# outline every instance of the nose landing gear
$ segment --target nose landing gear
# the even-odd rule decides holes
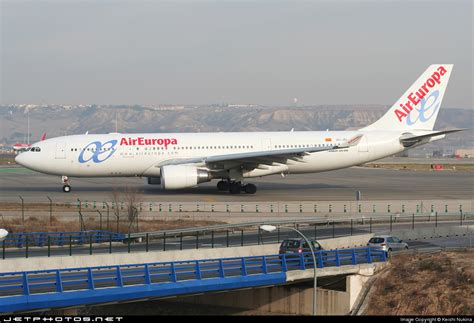
[[[68,177],[66,176],[62,176],[61,180],[63,185],[63,192],[68,193],[71,191],[70,181]]]

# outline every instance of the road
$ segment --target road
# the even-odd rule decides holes
[[[209,233],[205,235],[193,236],[161,236],[157,239],[149,239],[148,246],[145,241],[138,243],[117,243],[87,244],[80,246],[73,245],[72,247],[68,245],[61,247],[54,246],[50,248],[49,255],[53,257],[60,256],[96,254],[117,253],[138,252],[166,251],[194,249],[247,246],[254,245],[278,243],[287,238],[294,238],[299,236],[294,232],[283,228],[271,233],[259,231],[256,227],[253,231],[245,231],[223,232]],[[308,226],[299,228],[304,234],[311,238],[321,239],[379,232],[390,231],[390,224],[371,223],[367,221],[363,224],[354,222],[352,228],[349,224],[340,225]],[[0,257],[7,259],[28,257],[29,258],[47,256],[49,251],[47,247],[25,247],[21,248],[8,248],[0,252]],[[469,237],[463,238],[455,237],[435,242],[434,246],[460,246],[464,247],[470,245]],[[415,223],[415,228],[430,228],[457,225],[461,223],[454,221],[446,221],[437,223],[433,222]],[[392,231],[412,230],[412,223],[392,223]],[[420,245],[417,241],[408,241],[409,247]],[[473,220],[463,222],[463,224],[474,224]],[[422,240],[427,243],[432,240]]]

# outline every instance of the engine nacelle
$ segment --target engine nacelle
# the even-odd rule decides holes
[[[161,167],[161,184],[162,188],[167,190],[172,189],[179,189],[192,187],[197,185],[197,184],[210,181],[211,179],[210,173],[206,170],[199,169],[194,166],[188,165],[169,165]]]

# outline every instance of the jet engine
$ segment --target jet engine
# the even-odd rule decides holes
[[[161,167],[161,184],[162,188],[167,190],[172,189],[178,189],[187,188],[195,186],[200,183],[207,182],[211,180],[211,175],[207,170],[199,169],[197,167],[189,165],[169,165]]]

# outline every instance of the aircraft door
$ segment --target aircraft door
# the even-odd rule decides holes
[[[56,143],[56,147],[55,158],[58,159],[65,159],[66,157],[66,142],[61,141]]]
[[[361,152],[368,152],[369,150],[368,139],[366,135],[363,135],[358,145],[358,151]]]
[[[262,150],[270,150],[272,149],[271,140],[272,139],[262,139]]]

